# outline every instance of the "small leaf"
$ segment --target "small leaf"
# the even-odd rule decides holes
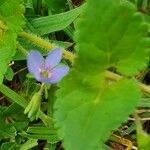
[[[57,135],[53,134],[48,134],[50,133],[44,134],[29,134],[25,132],[19,134],[21,135],[21,136],[29,138],[43,140],[47,140],[51,143],[56,143],[60,140]]]
[[[36,134],[56,134],[57,133],[56,130],[46,127],[28,127],[27,132],[27,133]]]
[[[19,150],[28,150],[38,145],[38,144],[37,140],[33,139],[31,139],[29,140],[23,144],[21,146]]]

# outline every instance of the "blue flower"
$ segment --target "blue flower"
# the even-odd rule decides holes
[[[59,48],[58,48],[48,53],[48,56],[44,59],[41,54],[41,53],[35,50],[31,50],[28,56],[27,61],[27,66],[30,73],[33,74],[37,81],[44,83],[53,83],[51,84],[57,83],[68,73],[69,69],[70,68],[66,65],[58,65],[60,62],[62,58],[62,50]]]

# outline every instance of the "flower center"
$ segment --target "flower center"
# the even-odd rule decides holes
[[[48,78],[50,75],[50,73],[45,70],[41,70],[40,73],[40,75],[44,78]]]
[[[51,69],[48,65],[45,64],[43,65],[39,68],[40,76],[43,78],[50,78],[52,76]]]

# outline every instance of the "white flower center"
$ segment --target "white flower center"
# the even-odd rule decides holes
[[[50,66],[49,66],[45,64],[43,65],[39,68],[39,71],[42,78],[50,78],[52,75]]]

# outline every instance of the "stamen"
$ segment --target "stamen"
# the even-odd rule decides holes
[[[50,67],[44,64],[45,65],[43,65],[38,69],[42,78],[50,78],[52,76],[51,69]]]

